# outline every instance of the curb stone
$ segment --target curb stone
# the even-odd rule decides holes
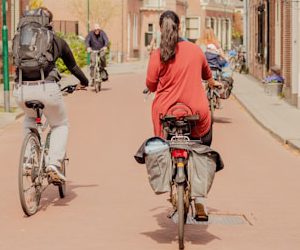
[[[261,120],[256,117],[256,116],[238,96],[238,95],[233,92],[232,93],[235,99],[246,111],[260,126],[271,134],[276,140],[285,145],[287,145],[296,150],[300,151],[300,145],[295,145],[297,144],[292,141],[294,140],[291,140],[284,138],[279,134],[275,132],[270,128],[264,124]]]

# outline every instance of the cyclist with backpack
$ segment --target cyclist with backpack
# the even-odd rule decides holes
[[[37,100],[43,103],[45,107],[43,111],[51,128],[51,133],[49,155],[49,160],[46,170],[52,180],[56,182],[65,181],[65,176],[60,172],[60,167],[65,155],[68,133],[68,120],[62,94],[58,82],[61,78],[59,73],[55,65],[56,59],[61,58],[71,72],[80,82],[77,86],[78,89],[88,87],[88,80],[77,64],[72,53],[66,41],[54,34],[52,27],[53,14],[45,6],[34,10],[27,11],[20,20],[16,34],[13,40],[13,50],[14,64],[16,67],[16,74],[14,94],[18,105],[23,109],[25,114],[24,125],[25,134],[29,133],[31,128],[35,128],[35,118],[36,114],[33,110],[26,107],[25,102],[31,100]]]

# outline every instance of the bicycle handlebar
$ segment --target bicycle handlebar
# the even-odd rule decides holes
[[[146,87],[143,91],[143,94],[149,94],[150,92],[151,91],[147,88]]]
[[[77,88],[77,84],[75,85],[69,85],[61,89],[62,92],[65,92],[70,94],[74,92],[74,90],[75,92]]]

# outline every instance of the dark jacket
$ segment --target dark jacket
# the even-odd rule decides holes
[[[70,72],[79,80],[82,85],[88,86],[89,81],[88,80],[85,75],[76,63],[72,52],[66,41],[59,37],[55,35],[54,34],[53,43],[53,61],[45,71],[44,73],[45,75],[45,79],[49,81],[59,81],[60,79],[59,73],[58,73],[56,68],[55,63],[59,58],[61,58],[67,67]],[[40,72],[34,72],[29,75],[22,75],[22,80],[27,81],[31,81],[40,80],[41,76]],[[19,72],[17,68],[16,77],[16,82],[18,82]]]
[[[205,55],[209,65],[212,68],[216,68],[222,70],[222,66],[223,67],[225,66],[227,62],[226,60],[221,58],[220,55],[213,53],[209,52],[205,52]]]
[[[95,31],[90,31],[85,40],[86,44],[86,47],[89,47],[93,49],[91,50],[99,50],[103,48],[103,47],[107,47],[109,41],[107,36],[105,32],[101,30],[99,35],[97,35],[93,32]]]

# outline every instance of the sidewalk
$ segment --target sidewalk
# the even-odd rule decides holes
[[[277,96],[271,96],[266,94],[261,84],[258,80],[248,75],[243,75],[236,73],[234,76],[234,83],[233,94],[239,102],[259,124],[282,142],[282,143],[287,144],[300,151],[300,110],[290,105],[283,99]]]
[[[3,84],[0,84],[0,129],[3,128],[11,123],[18,118],[23,115],[23,113],[19,108],[18,109],[14,98],[12,95],[12,84],[11,87],[10,104],[11,112],[9,113],[5,113],[4,110],[4,95]]]

